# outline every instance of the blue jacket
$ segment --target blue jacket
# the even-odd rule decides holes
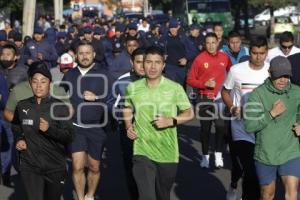
[[[131,58],[127,51],[128,50],[123,50],[122,52],[113,59],[109,67],[109,71],[114,81],[118,79],[118,77],[119,77],[124,74],[130,71],[132,67],[131,61],[130,63]]]
[[[184,33],[179,32],[176,37],[174,37],[169,34],[162,36],[159,40],[159,44],[165,49],[165,53],[168,55],[167,58],[166,63],[178,66],[178,60],[182,58],[186,58],[189,61],[193,59],[195,55],[194,49],[194,45],[193,44]]]
[[[27,43],[24,52],[24,58],[26,63],[28,59],[32,59],[34,61],[38,61],[37,55],[40,53],[43,55],[43,59],[46,63],[49,68],[54,67],[58,58],[58,56],[55,48],[54,43],[52,44],[48,42],[44,39],[43,41],[39,42],[37,42],[33,40]]]
[[[240,60],[249,55],[249,51],[247,47],[241,47],[241,48],[238,54],[237,55],[237,56],[234,55],[229,48],[228,45],[226,45],[220,50],[222,51],[228,55],[229,56],[231,61],[233,65],[240,63]]]
[[[77,67],[72,69],[65,74],[62,81],[65,81],[71,85],[61,84],[70,95],[70,101],[75,111],[73,118],[73,122],[77,124],[83,123],[86,124],[98,124],[103,122],[106,113],[105,112],[107,108],[106,104],[107,100],[108,94],[111,90],[111,79],[108,72],[103,67],[103,66],[97,63],[83,76]],[[99,96],[99,99],[95,102],[91,102],[85,101],[82,95],[85,90],[92,91],[95,95]],[[82,119],[79,121],[78,116]]]

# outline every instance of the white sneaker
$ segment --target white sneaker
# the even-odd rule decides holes
[[[235,189],[231,187],[230,187],[228,191],[227,192],[226,196],[226,200],[237,200],[237,189]]]
[[[224,166],[222,155],[222,153],[220,152],[215,152],[215,166],[218,168],[220,168]]]
[[[200,166],[203,168],[209,168],[209,155],[202,155],[202,159],[200,163]]]
[[[94,200],[94,197],[87,197],[87,195],[85,195],[84,200]]]

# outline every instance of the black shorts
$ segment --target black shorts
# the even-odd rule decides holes
[[[106,141],[107,136],[105,132],[102,128],[82,128],[77,126],[73,126],[74,128],[74,134],[75,136],[73,141],[70,146],[70,149],[71,153],[86,151],[93,159],[100,161],[102,156],[103,149]]]

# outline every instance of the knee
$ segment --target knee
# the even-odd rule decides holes
[[[285,195],[285,199],[288,200],[297,200],[297,190],[293,191],[286,191]]]
[[[99,173],[100,173],[100,165],[98,164],[93,164],[89,163],[88,166],[89,171],[96,174]]]
[[[80,163],[73,162],[72,169],[73,173],[84,173],[84,165],[78,164]]]
[[[261,194],[261,200],[273,200],[275,195],[275,193],[271,191],[262,191]]]

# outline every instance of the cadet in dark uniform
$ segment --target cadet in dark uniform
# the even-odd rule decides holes
[[[58,32],[57,35],[57,41],[55,45],[56,50],[59,57],[63,54],[67,52],[69,50],[70,46],[67,40],[67,33],[65,32]]]
[[[38,27],[34,28],[33,40],[29,41],[26,45],[24,53],[24,56],[26,64],[31,65],[33,62],[38,61],[44,61],[47,65],[49,69],[55,65],[58,58],[58,57],[54,44],[52,44],[48,42],[44,39],[44,32],[42,28],[41,27]]]
[[[152,24],[150,27],[150,31],[145,34],[145,42],[146,40],[145,46],[146,48],[152,46],[157,45],[155,46],[159,45],[160,34],[159,31],[160,25],[158,24]]]
[[[160,39],[160,43],[164,46],[167,56],[166,62],[165,73],[166,77],[184,86],[187,71],[186,70],[186,66],[188,61],[186,55],[186,51],[185,47],[184,40],[187,41],[186,36],[182,34],[178,34],[180,33],[178,31],[180,27],[178,22],[177,19],[171,19],[169,22],[169,30],[168,34]]]
[[[116,23],[115,34],[111,39],[111,41],[113,49],[119,49],[120,51],[120,52],[124,49],[125,39],[124,33],[126,28],[127,27],[123,24],[118,23],[117,25]]]

